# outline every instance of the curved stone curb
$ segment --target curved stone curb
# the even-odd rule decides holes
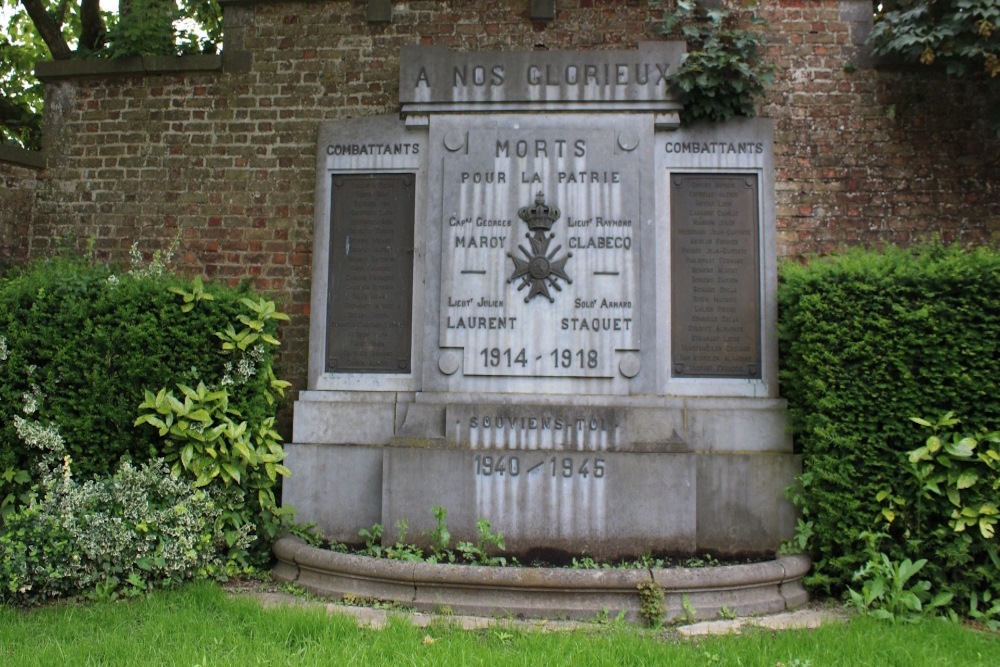
[[[645,570],[578,570],[562,568],[528,568],[414,563],[357,556],[311,547],[298,537],[286,536],[277,541],[273,549],[278,561],[272,572],[277,580],[296,583],[315,594],[340,598],[346,594],[398,602],[422,610],[448,609],[455,613],[476,615],[551,618],[592,618],[605,612],[614,617],[624,610],[626,618],[634,621],[640,618],[639,584],[653,581],[663,588],[666,620],[685,615],[684,598],[699,619],[716,618],[724,608],[741,616],[783,611],[803,604],[809,598],[801,582],[812,562],[803,555],[787,556],[762,563],[700,568],[672,568]]]

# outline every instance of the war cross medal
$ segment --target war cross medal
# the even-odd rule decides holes
[[[545,204],[545,198],[543,192],[537,192],[534,206],[519,208],[518,215],[535,234],[526,234],[531,246],[531,253],[521,245],[517,246],[528,260],[525,260],[508,253],[515,266],[514,270],[507,282],[510,283],[521,278],[518,291],[530,285],[530,289],[524,301],[528,302],[535,296],[540,294],[555,302],[549,291],[550,286],[558,291],[562,290],[558,282],[560,278],[571,284],[571,280],[565,271],[565,265],[572,253],[568,253],[560,259],[553,259],[562,247],[558,244],[551,252],[547,251],[551,242],[555,235],[547,235],[553,224],[562,213],[559,209]]]

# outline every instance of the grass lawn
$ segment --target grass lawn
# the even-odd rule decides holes
[[[404,620],[395,620],[384,630],[360,629],[346,616],[327,617],[324,608],[264,608],[252,598],[231,598],[214,583],[197,583],[137,600],[80,605],[60,604],[30,611],[0,607],[0,665],[53,665],[163,665],[188,667],[199,665],[589,665],[743,665],[817,667],[824,665],[896,665],[903,667],[926,665],[1000,665],[1000,634],[973,631],[944,621],[928,620],[916,625],[890,624],[862,617],[808,631],[756,631],[744,636],[682,639],[668,631],[651,632],[615,623],[588,631],[548,633],[498,629],[474,632],[448,628],[446,619],[429,629],[414,628]]]

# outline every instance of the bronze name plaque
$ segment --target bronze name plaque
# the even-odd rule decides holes
[[[412,279],[414,235],[415,179],[413,174],[336,174],[332,175],[329,288],[327,318],[326,372],[408,373],[411,365]]]
[[[753,174],[672,174],[671,179],[672,377],[761,378],[759,213],[758,202],[758,177]]]

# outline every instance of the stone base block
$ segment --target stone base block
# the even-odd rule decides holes
[[[283,480],[282,497],[283,505],[298,508],[297,520],[304,522],[315,522],[327,539],[351,543],[359,542],[358,531],[382,521],[383,447],[342,446],[292,443],[286,446],[287,456],[284,463],[292,470],[292,476]]]
[[[697,456],[697,541],[699,551],[707,551],[720,556],[732,556],[761,553],[763,547],[770,546],[772,551],[793,535],[796,515],[794,506],[784,498],[784,490],[801,470],[799,458],[790,454],[728,454],[705,454]]]
[[[488,519],[493,530],[504,533],[508,553],[527,555],[552,551],[610,559],[661,550],[692,554],[696,548],[696,468],[692,454],[646,454],[607,452],[491,451],[386,448],[382,506],[386,533],[395,533],[392,527],[405,518],[408,526],[408,540],[420,541],[421,532],[434,529],[433,505],[447,508],[447,525],[455,540],[478,540],[476,520]]]

